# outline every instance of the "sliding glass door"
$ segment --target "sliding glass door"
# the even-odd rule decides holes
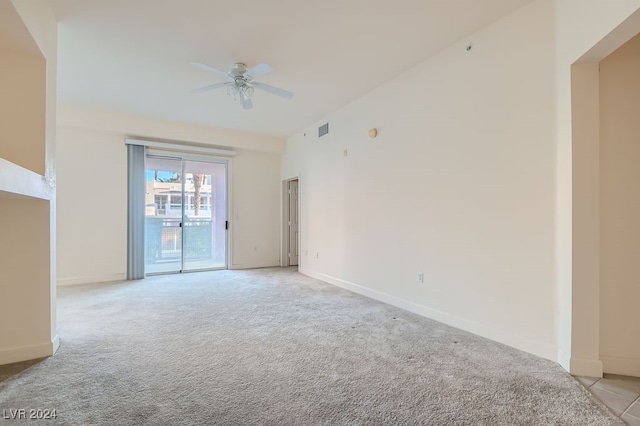
[[[180,157],[170,157],[148,154],[146,158],[145,175],[146,181],[145,244],[145,274],[169,273],[227,268],[227,214],[228,208],[227,185],[227,163],[223,161],[188,160]]]
[[[184,246],[183,259],[183,270],[193,270],[226,268],[227,203],[226,190],[226,164],[196,161],[184,161],[184,172],[187,177],[184,194],[185,200],[184,208],[183,235]]]
[[[145,163],[146,198],[145,209],[145,274],[180,272],[182,268],[182,234],[183,210],[182,159],[155,157],[147,156]]]

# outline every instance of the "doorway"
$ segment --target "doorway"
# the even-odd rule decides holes
[[[223,160],[185,158],[180,156],[168,156],[149,152],[145,159],[145,271],[147,275],[221,269],[228,268],[227,251],[228,230],[227,161]]]
[[[297,177],[283,181],[283,247],[282,266],[292,266],[299,265],[299,248],[300,244],[299,225],[299,181]]]
[[[570,357],[564,357],[563,364],[573,375],[601,377],[603,373],[640,376],[640,353],[633,329],[638,317],[636,307],[638,298],[634,278],[636,266],[632,258],[634,251],[623,244],[638,245],[633,237],[637,221],[633,215],[637,197],[637,150],[634,137],[637,133],[637,126],[634,120],[638,106],[634,90],[637,86],[637,52],[628,52],[620,58],[620,53],[630,47],[640,28],[640,10],[637,10],[593,47],[571,66],[571,140],[571,166],[565,173],[571,186],[570,205],[568,212],[571,245],[569,251],[571,287],[568,295],[569,315],[563,315],[570,331],[567,347]]]

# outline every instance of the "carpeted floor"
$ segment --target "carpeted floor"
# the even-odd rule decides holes
[[[21,425],[21,421],[1,418],[12,409],[56,409],[57,419],[51,423],[70,425],[307,425],[618,425],[623,423],[609,412],[557,364],[366,298],[304,276],[289,267],[258,270],[216,272],[155,277],[136,282],[86,285],[60,289],[58,301],[60,348],[54,358],[0,367],[0,421]]]

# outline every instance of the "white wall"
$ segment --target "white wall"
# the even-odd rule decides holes
[[[279,265],[279,216],[280,212],[279,173],[280,156],[285,143],[280,139],[134,116],[64,107],[60,107],[58,126],[58,285],[125,279],[126,266],[126,149],[124,143],[126,137],[165,139],[234,148],[239,154],[231,160],[231,268],[247,268]]]
[[[232,202],[232,217],[233,252],[231,268],[236,269],[275,266],[280,265],[280,187],[279,183],[280,165],[280,154],[243,150],[238,150],[238,155],[233,159]]]
[[[58,172],[57,186],[58,196],[58,285],[126,279],[126,252],[127,230],[126,216],[127,188],[126,149],[124,143],[124,138],[121,134],[66,127],[59,127],[57,156]]]
[[[537,1],[449,48],[317,123],[329,122],[330,134],[318,139],[316,124],[288,140],[281,178],[300,175],[301,248],[300,271],[551,359],[556,359],[556,297],[554,255],[554,178],[555,156],[554,123],[554,25],[552,1]],[[380,136],[372,140],[367,137],[367,130],[376,126]],[[416,283],[417,273],[425,272],[425,284]]]
[[[600,218],[600,352],[604,367],[604,372],[640,376],[640,287],[638,283],[640,276],[640,160],[640,51],[640,34],[600,62],[600,175],[601,179]]]

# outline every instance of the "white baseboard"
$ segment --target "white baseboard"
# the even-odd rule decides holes
[[[257,263],[237,264],[233,264],[229,266],[229,269],[232,270],[255,269],[260,268],[279,267],[281,266],[279,261],[274,262]]]
[[[126,273],[119,273],[115,274],[111,274],[88,276],[75,277],[57,278],[57,286],[63,286],[83,284],[94,283],[106,282],[117,281],[122,281],[126,280]]]
[[[52,340],[52,354],[55,354],[59,348],[60,344],[59,336],[57,333]]]
[[[52,356],[59,347],[59,339],[57,335],[49,342],[40,344],[8,349],[0,350],[0,365],[8,364]]]
[[[568,372],[570,372],[571,364],[571,355],[565,352],[561,349],[559,349],[557,355],[557,362]]]
[[[437,321],[475,334],[550,360],[557,363],[557,347],[552,344],[525,339],[517,335],[494,329],[485,325],[459,317],[421,305],[375,290],[331,276],[317,272],[300,269],[301,273],[351,291]]]
[[[603,364],[603,371],[606,373],[640,377],[640,359],[636,358],[629,358],[605,356],[600,356]]]
[[[568,371],[575,376],[582,376],[591,377],[602,378],[603,374],[603,364],[601,360],[585,359],[571,357],[570,362],[570,367]]]

